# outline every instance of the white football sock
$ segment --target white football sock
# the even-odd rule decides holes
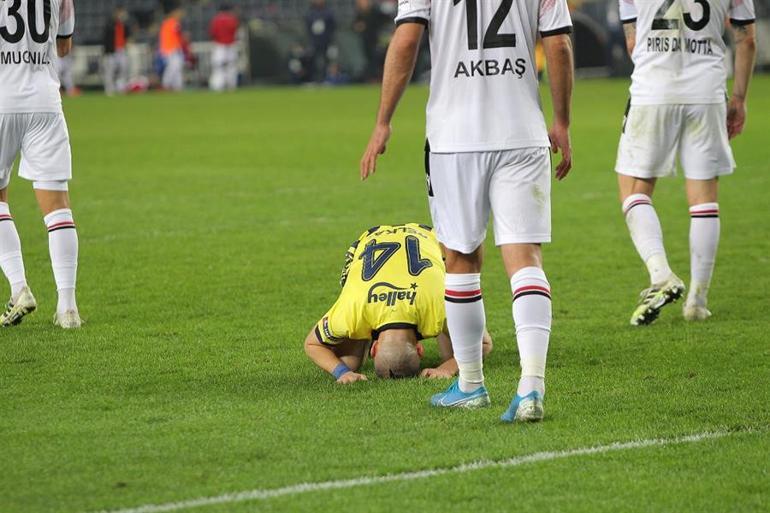
[[[513,314],[520,357],[522,375],[517,392],[519,396],[524,396],[537,389],[543,395],[545,391],[544,380],[552,319],[552,308],[549,282],[542,269],[535,267],[527,267],[517,272],[511,279],[511,287],[513,294]]]
[[[691,284],[688,295],[688,303],[693,303],[699,306],[706,306],[708,293],[713,272],[720,236],[720,223],[718,203],[705,203],[690,207],[691,224],[690,229],[691,279]]]
[[[7,278],[11,287],[11,297],[15,300],[22,289],[27,286],[25,271],[21,249],[21,245],[18,233],[7,203],[0,202],[0,267]]]
[[[54,276],[59,296],[57,308],[57,312],[62,313],[73,310],[77,311],[75,295],[78,255],[78,237],[71,209],[62,209],[53,212],[44,217],[49,234],[49,248]]]
[[[459,369],[459,385],[462,392],[469,393],[483,385],[483,349],[482,342],[485,325],[485,313],[481,290],[481,283],[480,274],[446,274],[445,304],[447,323],[454,353]]]
[[[634,245],[649,271],[651,283],[656,284],[666,281],[673,273],[667,261],[663,240],[662,228],[650,197],[643,194],[632,194],[623,203],[623,210]]]

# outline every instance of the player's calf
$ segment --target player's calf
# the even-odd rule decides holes
[[[76,226],[70,209],[58,209],[45,216],[45,221],[49,234],[49,247],[54,276],[57,287],[58,295],[57,313],[53,324],[66,328],[79,328],[81,323],[78,313],[75,294],[79,246]]]
[[[701,321],[707,319],[711,314],[707,308],[708,294],[713,273],[720,236],[719,204],[715,202],[698,204],[690,207],[691,224],[690,229],[691,282],[687,300],[683,310],[684,318],[689,321]]]

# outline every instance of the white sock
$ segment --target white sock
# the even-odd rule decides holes
[[[666,281],[671,275],[672,271],[668,263],[663,242],[662,228],[650,197],[643,194],[632,194],[623,203],[623,210],[634,245],[649,271],[651,283],[656,284]]]
[[[691,284],[688,295],[688,302],[705,307],[707,303],[707,297],[713,272],[720,236],[720,223],[718,203],[705,203],[690,207],[691,224],[690,229],[691,279]]]
[[[466,393],[472,392],[483,385],[483,350],[482,343],[485,326],[485,313],[481,290],[481,283],[480,274],[446,274],[445,305],[447,322],[455,358],[459,368],[459,385],[461,390]]]
[[[61,313],[72,310],[77,311],[75,295],[78,255],[78,238],[71,209],[60,209],[45,216],[45,221],[49,234],[49,248],[53,271],[59,296],[57,308],[57,312]]]
[[[537,389],[543,395],[545,391],[544,382],[547,357],[552,320],[552,308],[549,282],[542,269],[535,267],[527,267],[517,272],[511,279],[511,287],[513,294],[513,314],[520,357],[522,375],[517,392],[520,396],[526,395]]]
[[[11,297],[15,300],[22,289],[27,286],[25,271],[21,249],[21,245],[18,233],[7,203],[0,202],[0,267],[8,280],[11,287]]]

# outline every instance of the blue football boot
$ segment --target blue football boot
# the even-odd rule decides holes
[[[430,402],[433,406],[445,408],[463,408],[472,409],[486,407],[491,404],[487,390],[483,385],[472,392],[468,393],[462,392],[459,387],[459,381],[455,380],[446,391],[433,395]]]
[[[522,397],[517,394],[512,401],[507,411],[501,416],[501,420],[505,422],[512,423],[517,421],[526,422],[536,422],[544,419],[543,397],[541,393],[535,390]]]

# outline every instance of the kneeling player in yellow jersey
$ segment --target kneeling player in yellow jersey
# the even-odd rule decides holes
[[[373,358],[376,374],[382,378],[401,378],[418,376],[424,349],[420,340],[437,337],[442,363],[438,368],[422,370],[423,377],[453,377],[457,370],[446,328],[444,298],[445,270],[441,248],[431,228],[417,223],[392,226],[379,226],[366,231],[348,250],[341,280],[343,289],[335,304],[310,332],[305,342],[305,352],[314,363],[334,376],[338,383],[344,384],[365,380],[367,376],[358,373],[368,350]],[[484,354],[488,354],[492,347],[491,337],[485,333]]]

